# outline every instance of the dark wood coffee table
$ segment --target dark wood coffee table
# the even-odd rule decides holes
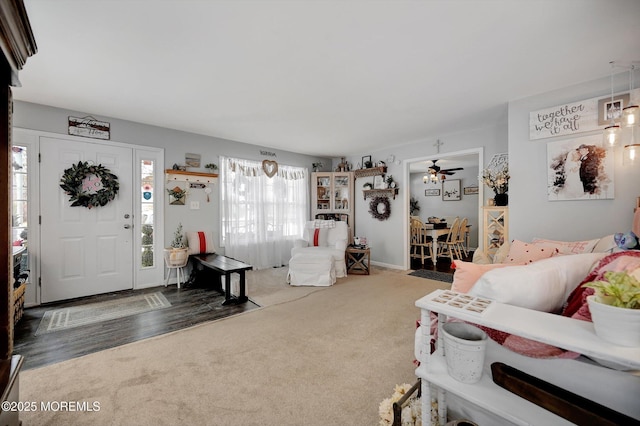
[[[253,269],[252,265],[250,265],[226,256],[215,254],[204,254],[200,255],[193,255],[189,257],[193,260],[195,268],[199,264],[206,268],[215,272],[221,278],[219,283],[222,288],[221,277],[225,276],[225,301],[222,305],[233,305],[245,303],[249,300],[246,294],[246,286],[245,271]],[[236,297],[231,294],[231,273],[238,273],[240,278],[240,294]]]

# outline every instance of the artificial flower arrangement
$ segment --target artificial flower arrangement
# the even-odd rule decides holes
[[[405,383],[404,384],[396,385],[392,396],[383,400],[379,406],[380,426],[388,426],[393,425],[394,419],[393,404],[397,402],[411,390],[412,385]],[[401,417],[401,422],[402,426],[422,425],[421,410],[421,399],[414,395],[410,397],[407,404],[402,408]]]
[[[498,170],[486,169],[483,170],[482,179],[483,183],[490,188],[497,194],[502,194],[507,193],[508,189],[508,184],[510,177],[508,169],[508,166],[505,165],[502,169]]]
[[[171,189],[167,189],[168,194],[177,200],[180,200],[187,195],[187,190],[177,186]]]

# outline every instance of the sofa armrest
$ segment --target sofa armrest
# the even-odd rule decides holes
[[[306,240],[302,239],[295,239],[294,242],[293,248],[303,248],[308,246],[308,242]]]
[[[339,240],[335,242],[335,249],[343,251],[346,251],[347,244],[347,240]]]

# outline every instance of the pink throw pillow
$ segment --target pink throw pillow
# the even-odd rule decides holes
[[[551,257],[558,252],[557,248],[540,245],[525,243],[518,240],[513,240],[507,256],[504,262],[514,264],[528,264],[533,262]]]
[[[515,264],[477,264],[472,262],[468,262],[456,260],[454,263],[455,270],[451,290],[462,293],[467,293],[484,273],[491,270],[508,266],[512,266]]]

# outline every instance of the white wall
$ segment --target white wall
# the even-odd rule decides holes
[[[93,115],[97,120],[109,122],[111,126],[111,140],[115,142],[127,143],[161,148],[165,150],[165,168],[171,168],[174,163],[185,164],[185,153],[196,153],[201,155],[201,165],[211,162],[220,165],[219,156],[221,155],[261,161],[265,159],[274,160],[281,164],[311,168],[313,162],[322,162],[327,165],[332,161],[327,158],[315,157],[233,141],[190,133],[113,118]],[[192,189],[188,195],[187,206],[170,206],[165,195],[165,221],[164,226],[165,246],[168,246],[178,223],[182,222],[184,231],[191,231],[213,229],[215,238],[219,238],[219,184],[214,184],[210,196],[210,202],[206,203],[206,195],[202,189]],[[14,105],[13,127],[36,130],[66,135],[68,131],[68,116],[82,117],[93,114],[73,111],[31,103],[16,101]],[[189,201],[199,201],[201,209],[192,211],[189,207]],[[261,151],[274,152],[276,156],[264,155]]]
[[[622,149],[617,149],[614,153],[614,172],[615,200],[547,201],[547,142],[568,139],[589,135],[602,135],[602,130],[588,133],[581,133],[573,136],[534,140],[529,140],[529,112],[537,110],[601,96],[606,97],[610,95],[610,78],[606,77],[595,81],[585,83],[516,101],[509,103],[509,159],[511,178],[509,192],[509,237],[527,241],[534,237],[542,237],[563,240],[575,240],[590,239],[618,232],[625,232],[631,230],[633,210],[637,199],[640,195],[640,166],[624,167],[622,163]],[[628,91],[628,79],[621,75],[614,79],[614,91]]]

